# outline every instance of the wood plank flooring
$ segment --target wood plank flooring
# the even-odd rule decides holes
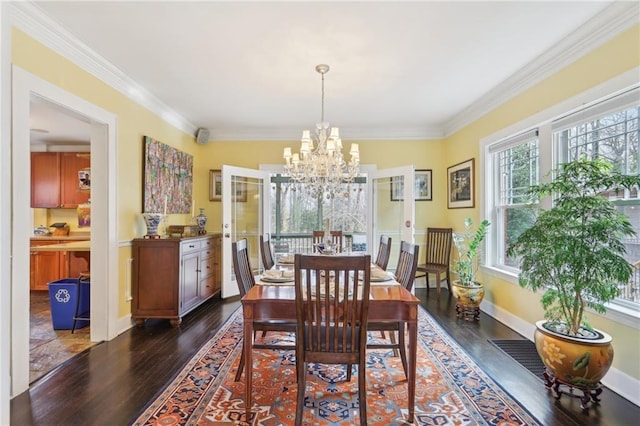
[[[185,317],[179,328],[171,328],[167,321],[149,321],[145,327],[133,328],[109,342],[99,344],[73,358],[35,383],[30,390],[11,400],[11,425],[127,425],[216,331],[219,326],[240,304],[238,298],[224,301],[213,300],[206,303]],[[602,394],[602,402],[586,411],[579,409],[579,399],[565,396],[557,402],[545,388],[542,381],[490,343],[487,339],[515,339],[523,337],[483,313],[479,322],[470,322],[456,319],[454,302],[444,290],[438,301],[434,290],[427,296],[425,289],[417,289],[416,293],[423,305],[481,367],[515,398],[521,402],[543,425],[559,425],[618,426],[635,425],[640,417],[640,408],[607,389]]]

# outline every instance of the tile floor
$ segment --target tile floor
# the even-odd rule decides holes
[[[32,291],[30,305],[30,383],[32,384],[62,363],[95,344],[90,341],[90,326],[75,330],[73,334],[68,330],[54,330],[52,325],[48,291]]]

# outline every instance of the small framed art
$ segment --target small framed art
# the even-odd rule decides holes
[[[456,208],[473,208],[475,203],[474,194],[474,159],[471,159],[447,168],[447,207],[451,209]]]

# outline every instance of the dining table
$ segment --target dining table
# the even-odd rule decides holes
[[[244,323],[243,327],[244,341],[243,347],[245,362],[245,395],[246,419],[250,418],[252,403],[252,381],[253,373],[252,350],[254,336],[253,321],[279,321],[296,322],[295,291],[293,279],[267,280],[268,274],[256,276],[256,285],[249,290],[242,299]],[[369,303],[368,320],[379,322],[402,322],[407,324],[408,334],[406,341],[408,345],[407,357],[408,365],[407,379],[408,391],[408,422],[413,423],[414,419],[416,368],[418,313],[419,299],[396,281],[391,274],[388,280],[377,282],[371,282]],[[279,262],[274,268],[286,271],[294,265]],[[372,265],[372,276],[376,267]],[[284,271],[283,276],[291,276]]]

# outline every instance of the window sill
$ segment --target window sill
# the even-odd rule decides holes
[[[607,312],[603,317],[640,331],[640,309],[624,306],[618,303],[613,302],[606,304]],[[491,266],[482,266],[481,270],[485,273],[497,278],[515,285],[518,285],[518,274],[519,273]],[[589,309],[590,314],[600,315]]]

